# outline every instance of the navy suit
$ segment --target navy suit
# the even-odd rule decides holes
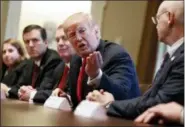
[[[130,99],[131,98],[137,97],[140,95],[140,91],[138,86],[138,82],[136,72],[133,61],[131,59],[128,53],[119,45],[118,44],[106,41],[100,40],[100,43],[96,51],[98,51],[101,53],[103,60],[103,64],[101,68],[101,69],[103,73],[99,86],[96,88],[87,85],[87,83],[88,77],[86,73],[84,80],[82,82],[82,99],[85,99],[86,95],[91,91],[94,89],[99,89],[97,90],[103,89],[113,94],[116,100]],[[76,89],[77,89],[77,81],[79,73],[79,72],[82,62],[81,58],[78,56],[74,56],[72,59],[70,68],[68,85],[70,92],[73,104],[73,108],[74,108],[78,105]]]
[[[132,119],[136,117],[149,108],[158,104],[163,103],[167,103],[173,101],[182,104],[180,105],[184,105],[184,44],[182,44],[176,51],[171,58],[173,57],[174,59],[172,62],[170,58],[168,60],[160,72],[157,76],[152,84],[152,86],[143,96],[133,99],[121,101],[116,101],[112,103],[108,109],[108,115],[112,115],[114,116],[128,118],[132,118]]]

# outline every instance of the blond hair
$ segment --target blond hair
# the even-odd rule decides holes
[[[6,40],[3,42],[3,46],[5,44],[9,44],[16,48],[21,57],[20,61],[25,59],[26,58],[26,54],[22,43],[19,41],[15,39],[10,38]]]
[[[93,20],[91,15],[87,13],[81,12],[77,12],[79,13],[75,13],[70,16],[64,21],[63,26],[65,32],[68,28],[70,26],[74,24],[79,23],[83,21],[86,21],[89,25],[91,28],[93,25],[93,28],[96,24]]]

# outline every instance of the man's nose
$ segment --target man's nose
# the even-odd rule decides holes
[[[77,33],[76,34],[76,39],[77,41],[81,41],[82,39],[81,35]]]
[[[31,47],[35,46],[34,45],[32,41],[29,41],[29,46]]]

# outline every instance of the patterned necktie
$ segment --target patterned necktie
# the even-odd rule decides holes
[[[82,95],[81,89],[82,91],[82,82],[84,78],[85,72],[86,59],[85,57],[82,63],[82,67],[81,65],[80,72],[78,77],[77,88],[77,98],[79,102],[82,100],[82,97],[81,93]]]
[[[64,71],[61,79],[58,87],[59,88],[63,90],[64,90],[64,89],[66,85],[66,83],[69,71],[69,68],[66,64],[64,70]]]

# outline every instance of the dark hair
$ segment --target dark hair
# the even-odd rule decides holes
[[[39,30],[40,32],[40,34],[43,40],[47,40],[47,37],[46,30],[42,27],[38,25],[32,24],[33,25],[29,25],[25,27],[23,31],[23,35],[26,33],[31,32],[33,30]]]
[[[11,38],[6,40],[3,42],[3,46],[5,44],[10,44],[16,48],[21,57],[21,60],[24,60],[26,58],[26,54],[23,46],[21,42],[17,40],[13,39],[11,39]]]

